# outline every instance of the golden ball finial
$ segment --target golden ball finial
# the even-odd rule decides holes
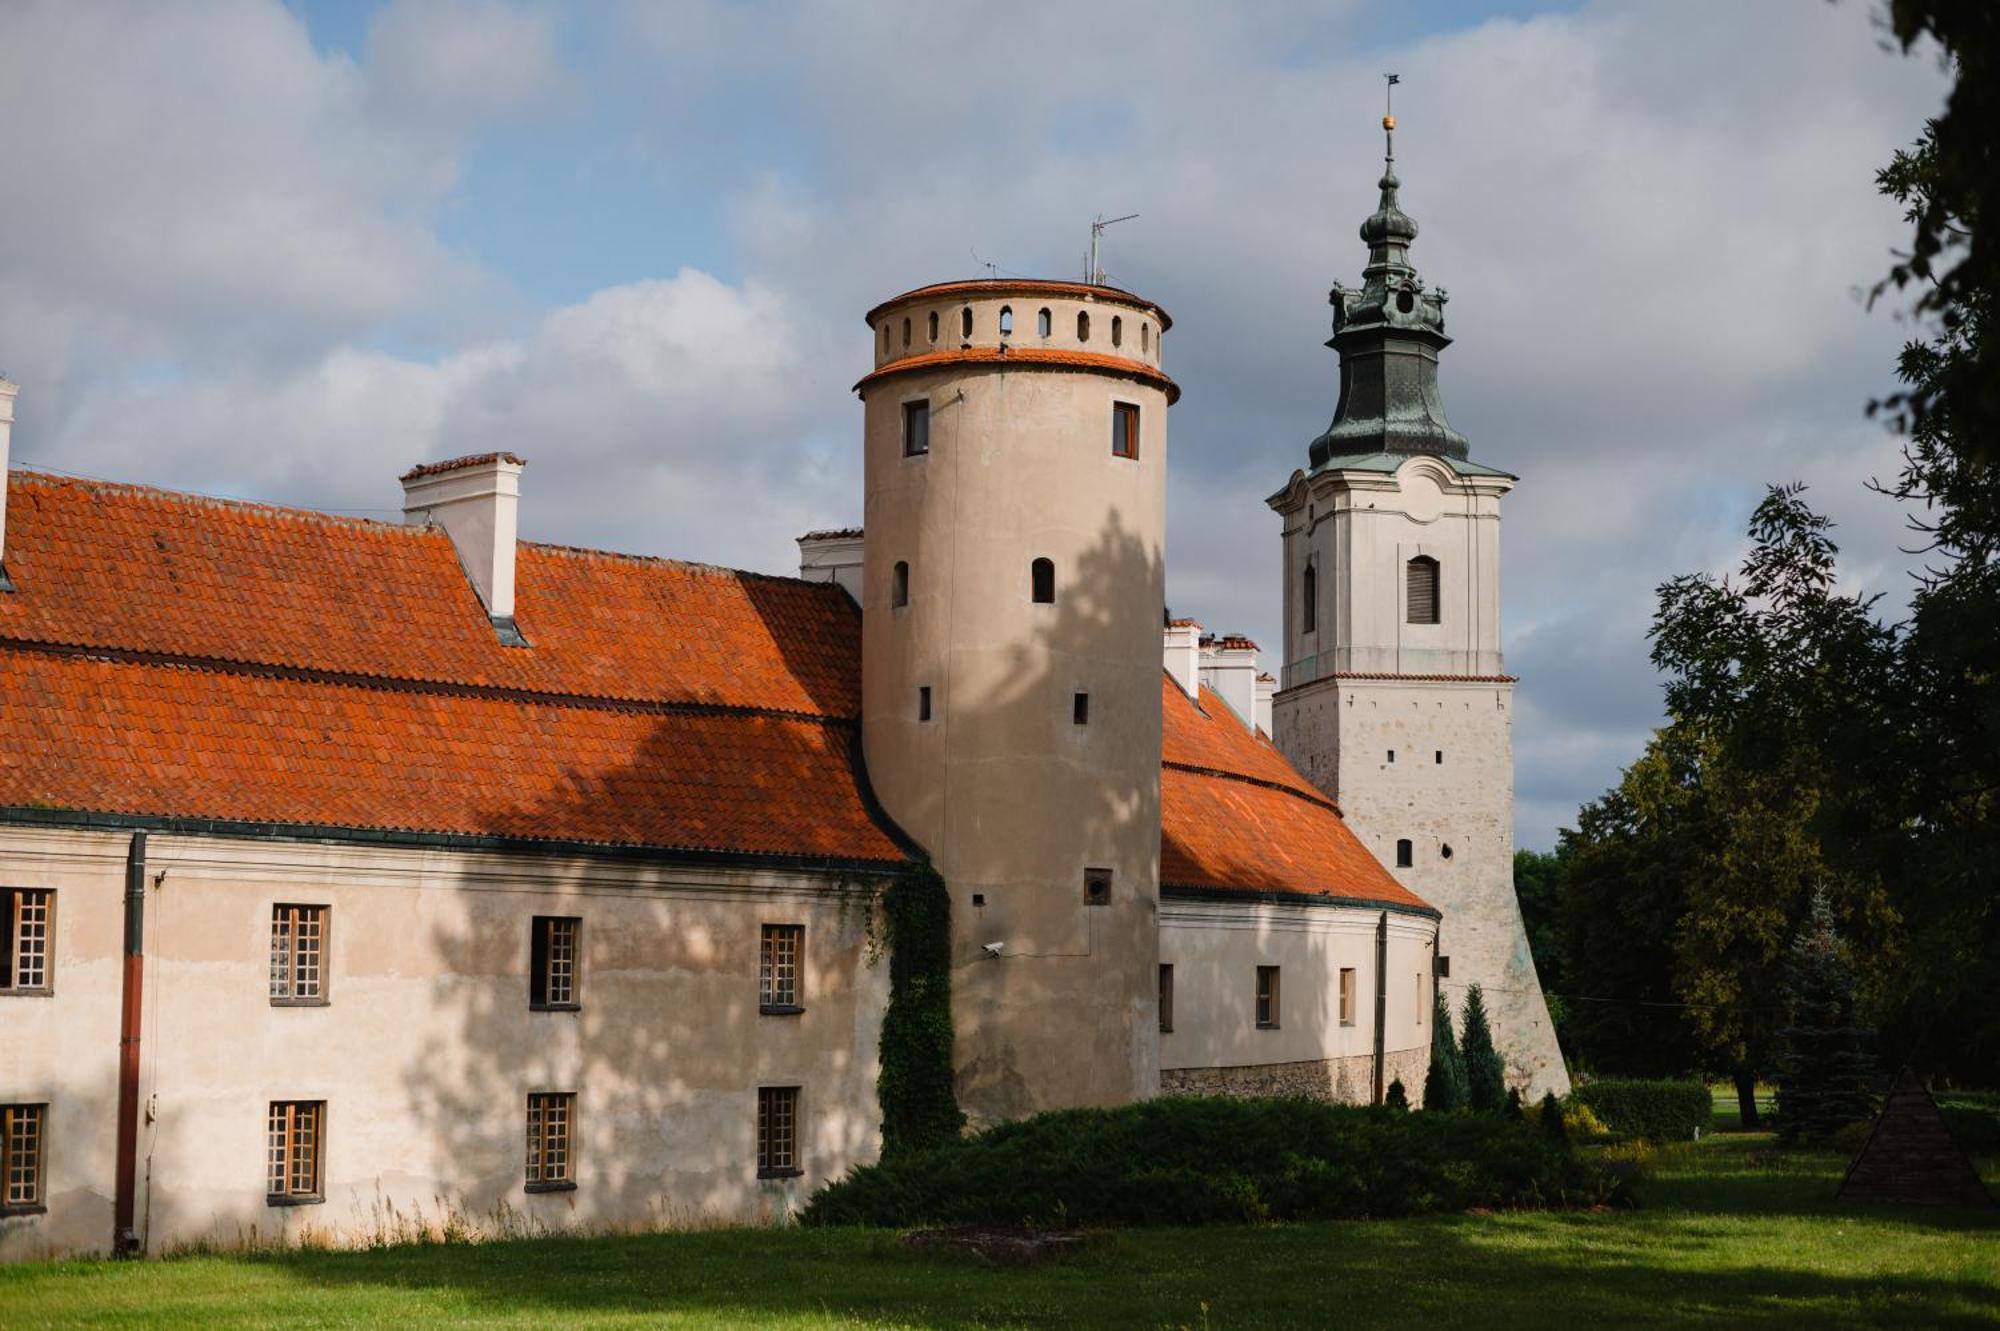
[[[1395,118],[1391,115],[1384,115],[1382,124],[1385,131],[1392,131],[1396,126]]]

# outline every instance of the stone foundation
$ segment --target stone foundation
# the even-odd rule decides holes
[[[1336,1103],[1365,1104],[1372,1102],[1373,1055],[1360,1055],[1343,1058],[1228,1067],[1162,1069],[1161,1094],[1266,1098],[1295,1097]],[[1413,1108],[1419,1106],[1430,1053],[1427,1047],[1390,1052],[1385,1055],[1385,1084],[1401,1078]]]

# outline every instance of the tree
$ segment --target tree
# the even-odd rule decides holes
[[[1551,1141],[1567,1146],[1568,1136],[1562,1113],[1562,1106],[1552,1091],[1546,1093],[1540,1104],[1538,1115],[1538,1126],[1542,1134]]]
[[[1466,1070],[1453,1032],[1451,1014],[1440,991],[1434,998],[1431,1056],[1425,1083],[1424,1109],[1448,1111],[1465,1108],[1468,1102]]]
[[[1558,948],[1556,923],[1557,881],[1562,865],[1561,852],[1539,852],[1520,848],[1514,855],[1513,882],[1538,977],[1547,996],[1552,1018],[1560,1029],[1563,1023],[1560,996],[1565,984]]]
[[[1879,1077],[1872,1053],[1873,1033],[1860,1027],[1856,1016],[1853,972],[1824,891],[1814,893],[1807,923],[1792,943],[1787,978],[1789,1024],[1781,1031],[1777,1102],[1779,1134],[1786,1140],[1825,1140],[1841,1127],[1866,1119],[1875,1111]]]
[[[1503,1062],[1494,1044],[1484,1004],[1481,986],[1476,983],[1468,987],[1464,1007],[1462,1053],[1468,1106],[1476,1112],[1499,1113],[1505,1109],[1507,1093]]]
[[[1400,1078],[1392,1080],[1386,1091],[1383,1103],[1387,1108],[1401,1112],[1408,1112],[1410,1108],[1407,1092]]]

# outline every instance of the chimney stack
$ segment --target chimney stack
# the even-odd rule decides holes
[[[1165,626],[1163,650],[1165,669],[1190,698],[1199,697],[1202,625],[1191,619],[1174,619]]]
[[[519,481],[525,460],[508,453],[490,453],[419,465],[402,476],[405,520],[409,525],[438,525],[451,540],[461,565],[502,640],[509,646],[526,646],[515,625],[515,575]]]
[[[15,399],[19,386],[0,376],[0,593],[13,590],[5,569],[5,555],[7,480]]]
[[[797,539],[800,550],[800,578],[812,581],[833,582],[841,586],[858,605],[862,603],[863,585],[864,531],[858,527],[811,532]]]

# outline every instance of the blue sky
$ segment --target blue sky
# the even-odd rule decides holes
[[[1166,365],[1187,391],[1172,420],[1168,594],[1175,612],[1276,644],[1277,531],[1262,499],[1282,485],[1333,408],[1325,291],[1360,274],[1359,220],[1374,206],[1382,71],[1398,70],[1398,163],[1425,278],[1451,289],[1454,336],[1442,370],[1447,407],[1479,457],[1523,476],[1505,511],[1505,647],[1521,682],[1516,720],[1520,839],[1541,847],[1637,753],[1659,710],[1643,638],[1656,584],[1679,571],[1730,567],[1763,484],[1802,478],[1839,523],[1856,583],[1903,595],[1900,515],[1862,485],[1894,465],[1895,444],[1863,416],[1907,330],[1859,301],[1903,231],[1871,176],[1938,106],[1946,82],[1932,60],[1886,53],[1863,0],[1582,0],[1569,4],[1214,3],[738,5],[712,0],[386,0],[378,4],[219,0],[89,5],[30,0],[11,11],[0,71],[12,206],[0,224],[0,362],[22,386],[16,462],[197,490],[389,516],[398,472],[417,459],[503,446],[529,457],[522,518],[527,536],[783,571],[799,531],[859,519],[858,410],[848,388],[869,355],[861,313],[894,291],[978,270],[1071,276],[1094,212],[1140,212],[1110,236],[1107,268],[1175,314]]]

